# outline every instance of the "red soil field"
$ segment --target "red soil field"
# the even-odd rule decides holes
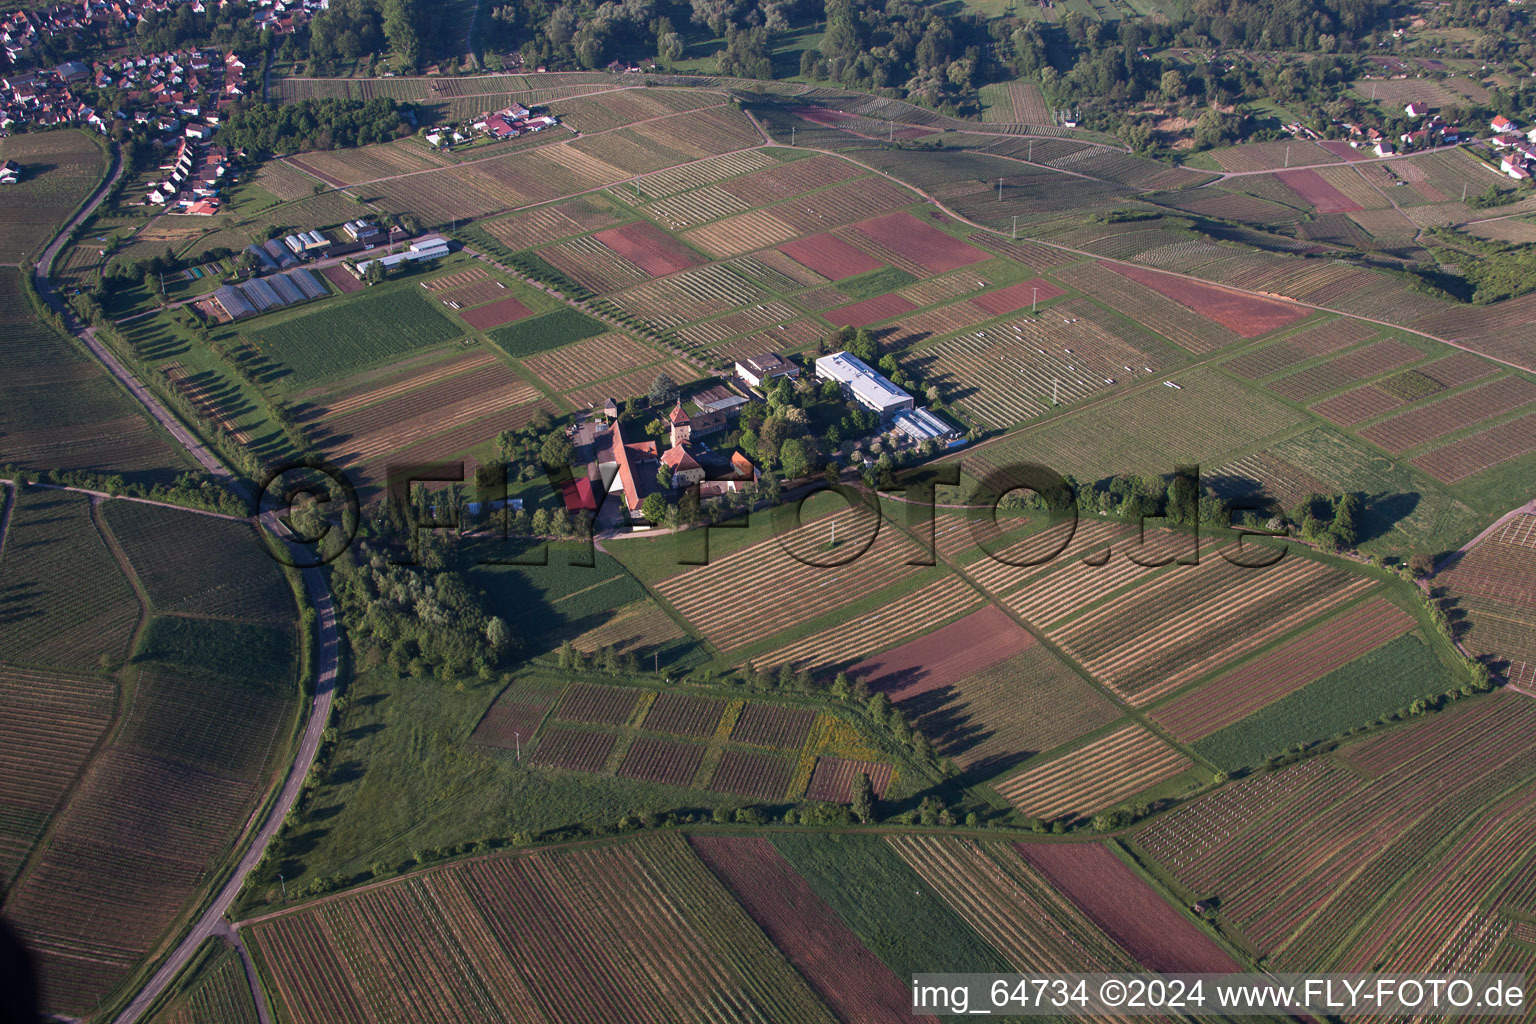
[[[887,294],[825,312],[821,316],[835,326],[849,326],[860,327],[885,320],[912,311],[917,308],[914,304],[898,295]]]
[[[798,263],[833,281],[838,281],[877,269],[884,265],[879,260],[833,235],[824,233],[788,243],[779,247],[779,251],[787,255]]]
[[[850,675],[865,680],[872,689],[886,692],[892,701],[899,702],[968,677],[1034,646],[1034,638],[1002,610],[990,604],[983,609],[932,632],[860,662],[849,669]]]
[[[989,259],[990,255],[904,212],[881,216],[853,225],[852,229],[934,273],[945,272]]]
[[[765,838],[693,835],[688,839],[696,854],[734,896],[747,913],[840,1020],[871,1024],[899,1024],[916,1019],[932,1021],[932,1017],[912,1018],[909,997],[903,982],[862,944],[838,914],[828,906]]]
[[[547,727],[531,760],[537,764],[573,770],[595,772],[603,769],[618,734],[606,732],[592,732],[559,727]]]
[[[322,269],[321,274],[342,293],[353,293],[363,289],[365,284],[344,267],[339,265],[334,265]]]
[[[496,746],[515,748],[530,741],[548,711],[560,694],[560,688],[539,688],[515,686],[504,692],[488,710],[472,734],[473,741]]]
[[[1364,209],[1333,187],[1314,170],[1279,171],[1276,176],[1280,181],[1323,214],[1355,212]]]
[[[656,699],[647,713],[642,727],[646,730],[693,737],[707,736],[713,732],[724,710],[724,702],[675,693],[661,693]]]
[[[589,684],[580,684],[572,688],[561,703],[555,717],[565,721],[618,725],[626,722],[632,713],[640,696],[640,690]]]
[[[806,794],[808,799],[842,803],[851,802],[853,782],[860,772],[868,775],[875,798],[883,798],[892,774],[892,768],[890,764],[826,756],[818,757]]]
[[[652,276],[661,276],[682,270],[702,262],[700,258],[659,228],[647,222],[638,222],[599,232],[591,236],[617,254],[635,264]]]
[[[795,767],[794,759],[786,755],[727,750],[723,755],[709,786],[711,790],[759,800],[776,800],[784,797]]]
[[[1030,306],[1034,300],[1044,301],[1066,294],[1061,288],[1041,278],[1037,277],[1005,288],[975,296],[969,301],[991,316],[1003,315]]]
[[[289,158],[286,162],[310,175],[326,182],[335,187],[344,187],[349,183],[333,176],[328,175],[297,159]]]
[[[1152,289],[1246,338],[1256,337],[1308,316],[1308,311],[1283,302],[1241,294],[1212,285],[1138,268],[1104,263],[1103,266]],[[1127,315],[1134,315],[1134,310],[1126,310]]]
[[[1350,146],[1348,142],[1340,140],[1318,141],[1317,143],[1320,147],[1333,154],[1342,157],[1345,161],[1368,160],[1368,155]]]
[[[618,772],[619,776],[678,786],[688,786],[702,761],[705,750],[704,745],[639,736],[626,754]]]
[[[1016,850],[1077,905],[1099,927],[1142,965],[1157,973],[1225,973],[1239,971],[1237,963],[1198,928],[1162,898],[1102,843],[1015,843]]]
[[[1154,713],[1151,717],[1181,741],[1193,742],[1232,724],[1406,632],[1414,625],[1414,619],[1385,598],[1376,598],[1300,636]]]
[[[791,749],[797,749],[805,742],[815,718],[813,710],[754,703],[748,703],[743,710],[731,733],[731,742]]]
[[[856,115],[837,110],[814,106],[793,108],[793,113],[802,118],[817,124],[836,125],[842,122],[856,119]]]
[[[520,320],[532,315],[532,311],[516,298],[508,298],[470,310],[459,311],[459,316],[470,326],[478,330],[485,330]]]

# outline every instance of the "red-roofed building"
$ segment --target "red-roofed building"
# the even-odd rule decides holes
[[[675,444],[661,456],[661,463],[669,468],[672,473],[671,482],[674,489],[686,488],[703,480],[706,474],[704,469],[694,457],[680,444]]]
[[[562,484],[562,495],[566,510],[574,513],[583,510],[596,511],[598,503],[591,478],[584,476]]]
[[[638,512],[645,495],[640,481],[654,478],[657,459],[657,449],[654,441],[628,443],[624,440],[619,422],[615,420],[611,432],[612,458],[617,465],[619,478],[627,508],[632,512]]]

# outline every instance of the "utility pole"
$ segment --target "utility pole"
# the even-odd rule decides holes
[[[1461,202],[1464,204],[1466,200],[1467,196],[1467,184],[1464,182]]]
[[[791,129],[791,146],[793,147],[795,144],[795,140],[796,126],[792,124]]]
[[[1036,311],[1036,305],[1038,297],[1038,288],[1037,286],[1033,288],[1031,311],[1033,315]]]
[[[1012,237],[1015,241],[1017,237],[1017,214],[1013,215]]]
[[[893,141],[894,127],[894,122],[888,122],[888,142]]]
[[[516,754],[518,763],[521,763],[520,748],[520,733],[515,730],[514,734],[516,749]]]
[[[1289,164],[1290,151],[1290,147],[1291,146],[1287,145],[1285,156],[1285,167],[1288,168]]]
[[[280,885],[282,889],[282,898],[285,905],[286,903],[286,886],[284,877],[280,871],[279,879],[280,877]]]
[[[1003,179],[1000,177],[998,180],[998,201],[1001,202],[1002,198]]]
[[[1032,162],[1032,156],[1033,140],[1030,138],[1028,148],[1028,161]]]

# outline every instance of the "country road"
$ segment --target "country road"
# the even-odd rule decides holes
[[[317,615],[317,673],[313,699],[301,738],[281,788],[262,822],[250,836],[236,867],[184,937],[116,1019],[121,1024],[137,1021],[193,958],[201,944],[211,936],[229,934],[230,926],[224,917],[300,795],[303,782],[315,760],[330,714],[338,673],[338,640],[334,604],[322,569],[302,570],[305,589]],[[95,335],[94,330],[80,322],[58,294],[49,277],[51,267],[76,227],[92,214],[123,173],[120,151],[113,145],[110,169],[103,183],[43,251],[33,271],[40,297],[64,318],[64,322],[113,377],[139,401],[149,415],[180,443],[201,467],[239,494],[246,490],[236,476],[170,412],[148,388]],[[265,1002],[243,944],[233,943],[242,958],[263,1024],[268,1024]],[[259,521],[276,536],[281,536],[275,513],[269,513]]]

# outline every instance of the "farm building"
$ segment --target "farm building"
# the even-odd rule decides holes
[[[382,240],[384,233],[377,223],[365,219],[359,219],[343,224],[343,231],[351,241],[367,244]]]
[[[328,295],[328,289],[309,270],[299,269],[266,278],[252,279],[238,285],[224,285],[213,292],[211,299],[232,321]]]
[[[736,375],[752,387],[761,387],[764,383],[781,377],[798,378],[800,371],[799,366],[776,352],[769,352],[736,361],[735,368]]]
[[[701,413],[725,412],[731,414],[747,403],[746,398],[721,385],[717,385],[692,395],[691,401]]]
[[[674,489],[683,489],[702,481],[706,475],[703,467],[686,449],[683,444],[674,442],[673,446],[662,454],[660,461],[672,471],[671,483]]]
[[[899,412],[894,416],[893,425],[895,429],[916,443],[931,440],[941,441],[951,445],[959,443],[963,436],[961,431],[928,409],[914,408]]]
[[[296,266],[298,261],[282,242],[277,239],[271,239],[261,245],[279,268],[286,268]]]
[[[654,482],[658,457],[655,441],[625,442],[620,424],[615,420],[609,433],[611,444],[611,458],[618,468],[614,481],[615,487],[622,490],[626,507],[632,512],[638,511],[647,492],[644,488],[647,481]]]
[[[448,244],[445,238],[435,235],[421,238],[411,243],[406,250],[370,260],[359,261],[353,269],[357,277],[363,277],[372,263],[377,262],[386,272],[405,263],[438,259],[448,254]]]
[[[914,409],[914,401],[911,395],[871,368],[859,358],[845,351],[841,351],[817,358],[815,363],[816,375],[821,378],[838,381],[845,393],[866,408],[879,414],[883,422],[887,421],[899,411]]]
[[[597,510],[598,502],[591,476],[583,476],[562,484],[562,497],[566,510],[572,512]]]

